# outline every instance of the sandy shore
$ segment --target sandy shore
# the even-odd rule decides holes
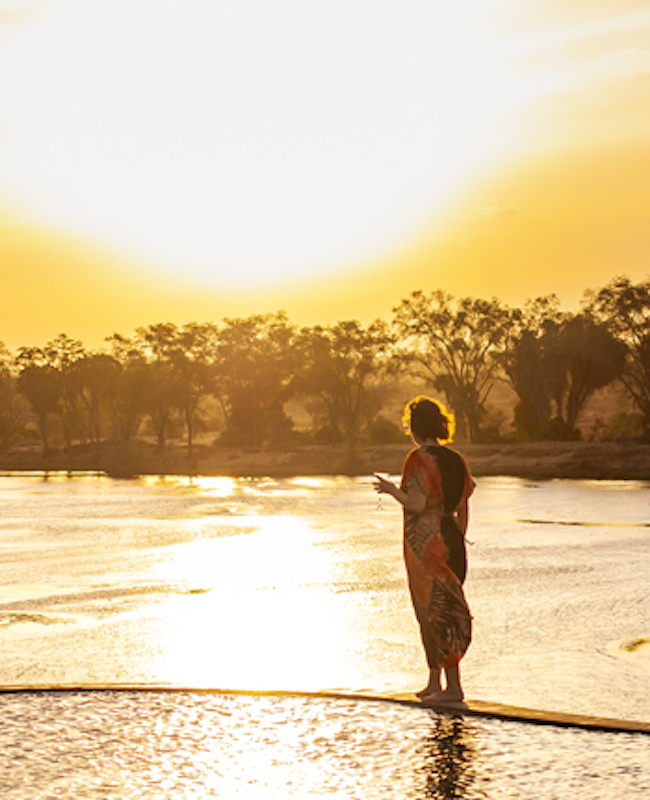
[[[102,471],[117,477],[130,477],[142,474],[191,474],[258,477],[262,476],[285,477],[300,475],[366,475],[376,471],[399,473],[410,444],[359,447],[353,454],[341,447],[323,446],[303,446],[292,449],[253,448],[241,449],[204,445],[196,448],[190,460],[185,446],[174,445],[161,452],[152,445],[142,442],[127,445],[109,444],[98,447],[75,448],[70,455],[62,452],[43,457],[38,447],[22,447],[0,453],[0,472],[45,471]],[[506,475],[541,479],[562,478],[627,479],[650,480],[650,445],[605,442],[591,443],[525,442],[455,446],[466,457],[475,476]]]

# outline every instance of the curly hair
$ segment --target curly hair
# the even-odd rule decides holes
[[[405,430],[420,440],[435,439],[441,442],[448,442],[452,440],[455,428],[454,415],[446,410],[442,403],[425,396],[419,396],[406,403],[402,419]]]

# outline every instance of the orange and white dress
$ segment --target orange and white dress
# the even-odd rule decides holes
[[[462,586],[465,577],[466,563],[464,535],[457,523],[455,513],[472,493],[475,485],[464,459],[455,451],[440,445],[426,445],[410,451],[404,464],[401,487],[404,491],[423,493],[426,499],[424,510],[417,514],[404,509],[404,554],[410,590],[430,669],[436,670],[455,666],[464,655],[471,641],[471,617]]]

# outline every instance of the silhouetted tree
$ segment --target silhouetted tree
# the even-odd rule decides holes
[[[0,342],[0,447],[8,448],[20,432],[24,429],[29,417],[28,405],[24,397],[18,392],[13,358],[4,344]]]
[[[113,428],[121,442],[128,442],[136,436],[145,411],[144,402],[147,380],[147,367],[144,353],[135,341],[118,333],[107,338],[113,360],[118,366],[109,396]]]
[[[555,335],[563,316],[559,309],[559,300],[555,294],[527,301],[523,310],[515,309],[511,311],[511,326],[503,343],[499,357],[509,384],[518,396],[519,401],[515,408],[515,427],[521,436],[531,439],[553,439],[552,419],[553,413],[551,399],[558,385],[562,385],[562,368],[553,350],[556,343]]]
[[[512,324],[511,313],[496,298],[489,301],[469,298],[454,300],[453,296],[438,290],[427,295],[420,291],[414,292],[394,309],[394,324],[399,336],[403,339],[403,359],[409,371],[446,395],[447,401],[455,414],[460,437],[465,436],[471,441],[479,441],[481,437],[481,421],[489,394],[494,384],[499,366],[498,354]]]
[[[174,362],[177,355],[179,330],[174,323],[160,323],[136,329],[136,341],[145,355],[142,406],[151,420],[156,436],[158,448],[162,450],[166,446],[167,430],[174,411],[179,407],[181,390],[179,376]]]
[[[103,432],[103,415],[109,411],[117,389],[120,365],[116,359],[105,353],[98,352],[85,355],[72,364],[69,371],[75,382],[78,401],[82,406],[85,412],[86,424],[89,439],[97,444],[101,441]]]
[[[291,381],[295,368],[295,354],[293,348],[296,332],[283,311],[274,314],[250,316],[246,318],[226,319],[219,332],[216,353],[216,390],[223,400],[227,426],[222,438],[223,442],[236,444],[282,440],[292,431],[292,423],[283,409],[291,394]]]
[[[16,359],[16,363],[18,370],[17,386],[20,393],[26,398],[35,414],[45,454],[49,451],[50,417],[54,415],[60,415],[63,392],[62,378],[60,372],[49,363],[49,359],[40,348],[33,348],[21,347],[18,352]]]
[[[0,347],[0,441],[7,445],[26,423],[26,401],[35,416],[45,451],[50,447],[55,417],[68,447],[75,441],[99,441],[105,436],[107,412],[111,414],[111,433],[126,441],[137,435],[142,417],[149,416],[160,448],[164,447],[171,422],[177,417],[184,421],[190,455],[208,396],[220,402],[227,425],[221,439],[232,444],[279,441],[292,434],[293,424],[285,411],[287,402],[298,395],[320,431],[328,431],[331,441],[345,441],[351,447],[371,430],[393,386],[392,377],[395,362],[443,394],[456,416],[460,435],[479,442],[485,434],[485,405],[500,371],[520,398],[515,413],[517,429],[529,438],[575,437],[579,417],[593,392],[620,377],[644,419],[644,437],[650,441],[650,279],[635,285],[626,278],[617,278],[602,289],[586,293],[582,314],[562,314],[555,296],[535,299],[521,310],[507,308],[496,299],[455,298],[441,291],[413,293],[394,308],[392,328],[380,320],[367,327],[354,320],[305,328],[299,333],[283,312],[224,320],[220,325],[160,323],[137,329],[134,338],[112,335],[109,352],[87,352],[81,342],[62,334],[40,348],[20,348],[14,362]],[[389,436],[385,421],[377,429],[376,436]]]
[[[61,397],[59,405],[59,411],[66,448],[70,449],[74,438],[85,442],[89,435],[88,421],[84,413],[81,397],[82,387],[80,376],[75,365],[87,355],[82,343],[78,340],[73,339],[64,334],[60,334],[44,346],[43,353],[48,364],[59,373],[61,386]]]
[[[565,383],[563,387],[556,387],[554,399],[557,415],[556,416],[560,438],[572,438],[580,414],[593,393],[621,376],[625,365],[626,348],[602,325],[596,324],[584,315],[578,314],[568,317],[563,323],[559,338],[561,358],[564,368]]]
[[[189,323],[178,332],[177,345],[171,356],[177,374],[178,386],[178,406],[183,415],[187,434],[188,456],[192,457],[195,427],[201,413],[202,402],[211,394],[216,394],[216,370],[215,361],[218,350],[218,330],[213,323]]]
[[[386,397],[385,375],[388,367],[387,352],[392,341],[386,323],[378,320],[366,328],[357,321],[350,320],[327,327],[318,326],[302,329],[299,339],[300,366],[296,373],[296,389],[304,398],[313,415],[321,414],[327,418],[331,430],[339,434],[350,448],[354,447],[364,428],[369,426],[382,407]]]
[[[621,375],[625,361],[625,349],[604,326],[596,324],[589,316],[582,314],[559,314],[556,306],[546,305],[549,316],[524,314],[524,326],[516,337],[505,362],[505,366],[510,382],[521,400],[515,410],[515,424],[528,438],[569,440],[579,437],[577,426],[578,419],[587,402],[596,390],[607,385]],[[540,298],[533,307],[536,312],[542,309],[547,298]]]
[[[626,277],[618,277],[599,290],[590,290],[585,293],[584,302],[584,311],[606,326],[627,348],[627,361],[621,380],[642,416],[643,420],[644,440],[650,442],[650,279],[634,284]]]

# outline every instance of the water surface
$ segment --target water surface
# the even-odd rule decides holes
[[[535,798],[541,800],[644,798],[650,790],[647,737],[538,727],[531,731],[519,723],[441,717],[432,712],[385,703],[320,698],[128,693],[15,695],[0,697],[0,780],[5,798],[202,798],[206,797],[285,798],[329,797],[390,800]]]
[[[162,683],[227,690],[398,692],[417,690],[425,681],[426,669],[410,607],[401,555],[400,509],[386,497],[379,504],[367,478],[240,479],[171,477],[121,481],[99,476],[10,476],[0,478],[0,684]],[[85,796],[315,796],[327,793],[342,797],[527,797],[523,785],[536,785],[536,797],[577,797],[585,786],[585,797],[642,797],[647,788],[649,738],[544,729],[492,721],[450,721],[423,710],[347,701],[209,695],[3,695],[0,767],[13,776],[13,797]],[[468,697],[550,710],[650,721],[650,526],[648,484],[633,482],[551,481],[481,478],[472,502],[467,595],[475,618],[474,641],[462,666]],[[21,796],[20,789],[40,770],[54,782],[54,765],[64,751],[71,764],[58,795],[47,794],[48,777]],[[475,776],[455,794],[440,794],[445,757]],[[139,770],[124,765],[137,763],[138,736],[147,742],[148,762]]]

